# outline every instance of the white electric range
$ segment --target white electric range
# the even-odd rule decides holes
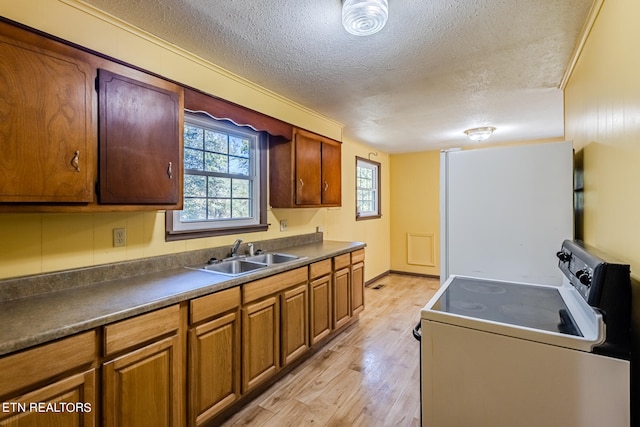
[[[629,265],[615,262],[596,250],[576,241],[565,241],[557,255],[565,279],[561,287],[538,285],[451,275],[421,312],[421,369],[422,427],[469,426],[477,427],[544,426],[628,426],[630,422],[629,376],[631,291]]]

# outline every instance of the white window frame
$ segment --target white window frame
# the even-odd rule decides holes
[[[356,220],[380,218],[381,216],[380,188],[380,182],[381,164],[364,158],[356,157]],[[358,185],[358,173],[360,168],[368,169],[373,172],[373,188],[360,188]],[[371,193],[374,206],[372,210],[368,211],[360,211],[358,200],[358,191],[366,191]]]
[[[251,180],[251,199],[250,216],[246,218],[235,219],[231,218],[225,219],[208,219],[200,221],[181,221],[181,211],[177,210],[171,211],[171,224],[168,224],[167,235],[177,235],[190,233],[217,232],[212,235],[231,234],[239,232],[244,228],[261,226],[265,216],[261,211],[261,199],[267,195],[261,194],[265,186],[261,182],[261,167],[264,148],[261,143],[260,133],[250,128],[239,126],[227,120],[219,120],[205,113],[197,114],[189,111],[185,111],[184,121],[185,125],[189,124],[201,128],[246,138],[250,140],[250,172],[248,177],[243,175],[239,178]],[[205,173],[196,175],[214,175],[232,178],[237,175],[227,174],[212,174]],[[189,171],[184,167],[184,176],[189,175]],[[196,234],[191,237],[202,237]]]

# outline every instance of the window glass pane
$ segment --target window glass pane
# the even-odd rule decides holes
[[[184,154],[184,168],[194,170],[203,170],[203,160],[202,151],[186,148],[185,147]]]
[[[234,198],[249,198],[250,194],[250,180],[232,179],[232,193]]]
[[[226,219],[231,218],[231,199],[209,199],[209,205],[208,203],[209,211],[209,219]]]
[[[231,202],[233,207],[232,216],[234,218],[241,218],[249,216],[249,201],[245,199],[235,199]]]
[[[370,216],[376,216],[380,214],[378,205],[378,201],[379,194],[377,189],[378,185],[379,164],[372,162],[370,163],[363,160],[358,160],[356,170],[356,205],[358,214],[363,217]]]
[[[174,213],[173,230],[199,230],[249,226],[261,224],[262,217],[259,210],[262,206],[259,179],[264,176],[260,161],[261,153],[259,133],[223,120],[218,120],[199,114],[186,113],[184,131],[185,144],[184,149],[184,211]]]
[[[206,217],[206,198],[185,198],[183,210],[181,212],[180,217],[181,221],[186,222],[195,221],[199,221]]]
[[[226,154],[228,152],[227,135],[222,133],[217,132],[210,130],[205,130],[205,150],[210,151]]]
[[[184,130],[184,143],[185,147],[190,147],[198,149],[202,149],[203,145],[203,129],[186,124],[185,123]]]
[[[240,157],[249,158],[249,153],[250,141],[244,138],[242,138],[231,136],[229,139],[229,154]]]
[[[248,176],[250,172],[250,164],[249,159],[243,158],[233,157],[229,157],[229,173],[232,174],[243,175]]]
[[[184,197],[206,197],[206,177],[204,176],[185,174],[184,179]]]
[[[231,178],[209,177],[209,186],[208,197],[227,198],[231,197]]]
[[[205,152],[205,171],[211,172],[228,173],[228,155]]]

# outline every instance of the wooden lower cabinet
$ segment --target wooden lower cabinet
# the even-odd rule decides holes
[[[282,368],[306,352],[309,347],[308,294],[308,267],[301,267],[243,285],[243,322],[242,326],[243,376],[243,392],[247,392],[273,376]]]
[[[282,299],[281,322],[282,330],[281,334],[282,338],[282,367],[286,366],[303,354],[309,347],[308,306],[308,286],[306,280],[305,283],[292,289],[283,292],[281,297]]]
[[[310,324],[310,339],[312,345],[329,335],[332,329],[332,319],[331,278],[331,274],[327,274],[310,282]]]
[[[133,427],[168,427],[185,425],[181,399],[183,395],[181,376],[180,340],[178,336],[172,336],[133,351],[104,364],[103,371],[104,401],[104,426]]]
[[[351,312],[352,316],[357,314],[364,310],[364,262],[360,262],[351,266]]]
[[[275,374],[279,367],[279,337],[280,333],[279,316],[279,299],[277,295],[254,303],[247,304],[243,309],[242,339],[243,363],[243,392],[247,392],[263,381]]]
[[[89,331],[80,334],[45,344],[0,358],[0,426],[49,426],[53,427],[80,426],[93,426],[97,424],[97,398],[95,365],[97,360],[96,331]]]
[[[183,361],[184,343],[180,333],[180,306],[174,305],[111,324],[104,327],[105,355],[108,359],[103,364],[102,372],[103,408],[103,426],[108,427],[128,427],[183,427],[186,420],[184,408],[185,394],[183,380]]]
[[[336,333],[364,308],[364,252],[357,255],[344,254],[195,299],[140,315],[0,358],[0,402],[9,403],[18,410],[0,411],[0,426],[90,427],[98,425],[108,427],[197,427],[216,422],[216,418],[247,393],[277,375],[308,351],[311,346]],[[51,412],[18,409],[35,402],[40,405],[74,405],[74,410]]]
[[[351,271],[349,267],[334,272],[333,283],[333,311],[334,329],[337,329],[348,323],[351,318],[350,299],[350,293]]]
[[[3,403],[12,402],[13,407],[8,407],[9,411],[0,411],[0,426],[5,427],[15,426],[24,427],[40,427],[44,426],[51,427],[88,427],[96,425],[96,373],[94,368],[85,372],[74,375],[15,398],[8,399]]]
[[[206,322],[189,329],[188,360],[188,378],[189,426],[199,426],[206,423],[224,409],[240,398],[240,294],[240,288],[236,287],[193,300],[191,304],[191,322],[195,323],[204,319]]]

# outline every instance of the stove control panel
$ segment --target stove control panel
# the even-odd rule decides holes
[[[628,359],[630,350],[631,288],[629,264],[620,261],[603,252],[580,241],[564,240],[561,250],[557,254],[559,261],[558,265],[565,276],[590,306],[594,307],[604,314],[606,326],[606,343],[594,349],[596,353]]]

